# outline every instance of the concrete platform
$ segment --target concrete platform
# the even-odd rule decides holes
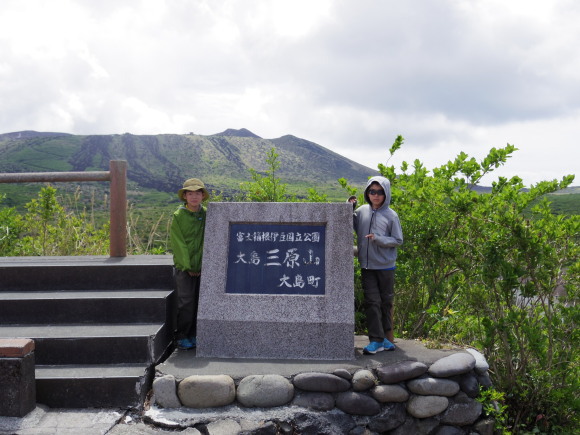
[[[296,360],[292,359],[278,360],[236,358],[232,359],[208,358],[197,358],[195,350],[175,350],[165,362],[156,366],[156,370],[166,375],[171,375],[180,380],[192,375],[214,375],[225,374],[237,380],[249,375],[276,374],[287,377],[306,372],[321,372],[330,373],[339,368],[346,369],[351,373],[362,368],[373,368],[407,360],[423,362],[428,365],[443,357],[462,351],[462,349],[447,350],[435,349],[428,349],[420,341],[399,339],[395,340],[396,350],[380,352],[374,355],[363,355],[362,350],[368,343],[368,338],[364,336],[355,336],[355,359],[346,361]]]
[[[109,433],[124,415],[127,411],[120,409],[53,409],[41,404],[24,417],[0,417],[0,435],[15,435],[71,435],[75,434],[94,435],[103,435]],[[127,425],[120,425],[121,430]],[[135,434],[144,433],[135,431]]]

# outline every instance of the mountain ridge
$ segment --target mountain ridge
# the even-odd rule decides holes
[[[110,160],[126,160],[128,164],[128,181],[135,188],[153,189],[162,192],[174,192],[187,178],[196,177],[203,179],[210,188],[230,197],[235,195],[241,182],[250,181],[249,168],[263,174],[268,169],[266,159],[269,150],[275,147],[281,167],[275,175],[290,186],[313,187],[322,191],[332,185],[338,188],[337,178],[345,177],[354,185],[364,185],[369,176],[377,175],[378,171],[366,167],[348,159],[313,142],[290,135],[272,139],[265,139],[246,129],[227,129],[220,133],[210,135],[182,134],[135,135],[131,134],[77,135],[67,133],[24,131],[0,134],[0,172],[46,172],[108,170]]]
[[[43,172],[109,170],[109,160],[118,159],[127,160],[129,189],[145,188],[167,193],[174,192],[184,179],[196,176],[203,179],[210,188],[229,197],[235,196],[241,182],[250,181],[249,168],[263,174],[267,169],[266,154],[273,146],[279,155],[280,169],[275,175],[291,187],[292,193],[304,194],[307,187],[313,187],[323,193],[333,190],[335,199],[343,194],[336,180],[343,177],[356,187],[364,186],[369,176],[378,175],[377,171],[359,164],[313,142],[288,134],[272,139],[265,139],[245,128],[237,129],[228,129],[212,135],[180,134],[134,135],[129,133],[119,134],[81,135],[59,132],[42,132],[27,130],[0,134],[0,172],[14,173],[21,172]],[[580,190],[580,186],[572,186],[556,194],[575,194]],[[476,190],[483,193],[491,191],[491,187],[477,186]]]
[[[212,135],[213,136],[229,136],[248,137],[252,137],[260,139],[262,139],[261,137],[248,130],[244,128],[238,129],[233,129],[229,128],[224,131],[223,132]]]

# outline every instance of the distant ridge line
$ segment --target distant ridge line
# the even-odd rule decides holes
[[[229,128],[224,131],[223,132],[212,135],[213,136],[220,136],[241,137],[250,137],[259,139],[263,138],[257,135],[245,128],[237,129],[233,129]]]

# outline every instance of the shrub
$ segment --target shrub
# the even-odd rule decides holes
[[[545,195],[569,186],[575,176],[566,176],[560,181],[544,181],[525,191],[520,177],[498,178],[490,193],[478,193],[475,189],[483,176],[504,164],[516,149],[508,145],[501,149],[493,148],[480,163],[461,152],[456,159],[429,172],[418,159],[411,165],[403,161],[399,172],[392,166],[378,165],[379,171],[392,182],[392,207],[400,215],[405,241],[399,252],[396,279],[395,328],[406,337],[455,342],[480,348],[488,358],[495,387],[504,393],[508,414],[506,426],[515,431],[538,430],[557,433],[578,426],[579,352],[577,327],[579,315],[577,306],[579,282],[579,216],[557,216],[552,213]],[[404,143],[400,135],[389,150],[391,157]],[[523,214],[531,208],[531,215]]]

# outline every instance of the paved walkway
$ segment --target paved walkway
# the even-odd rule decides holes
[[[225,374],[237,380],[249,375],[278,374],[282,376],[289,377],[299,373],[316,371],[329,373],[338,368],[344,368],[352,372],[362,368],[373,368],[394,363],[405,360],[419,361],[429,365],[441,358],[457,351],[450,350],[428,349],[419,341],[397,339],[395,343],[397,347],[396,351],[382,352],[372,355],[363,355],[362,349],[368,342],[367,336],[355,336],[355,351],[351,361],[286,360],[230,359],[208,358],[195,358],[195,350],[177,350],[163,363],[157,366],[157,370],[164,374],[174,375],[179,380],[191,375],[214,375]]]
[[[459,350],[446,350],[428,349],[418,341],[396,339],[397,350],[390,352],[381,352],[374,355],[362,355],[362,349],[368,342],[366,337],[358,336],[355,339],[355,354],[353,360],[345,361],[224,359],[195,358],[195,351],[176,351],[163,363],[156,367],[162,374],[170,374],[179,379],[192,375],[226,374],[237,380],[252,374],[278,374],[289,377],[299,373],[312,371],[331,372],[340,367],[353,372],[361,368],[372,368],[405,360],[419,361],[428,365]],[[11,417],[0,417],[0,435],[16,434],[23,435],[109,435],[175,433],[175,429],[166,429],[143,423],[139,415],[135,415],[121,409],[52,409],[40,404],[33,411],[23,418]],[[185,434],[195,434],[194,429],[190,428],[178,433]],[[181,411],[171,410],[174,414]]]

